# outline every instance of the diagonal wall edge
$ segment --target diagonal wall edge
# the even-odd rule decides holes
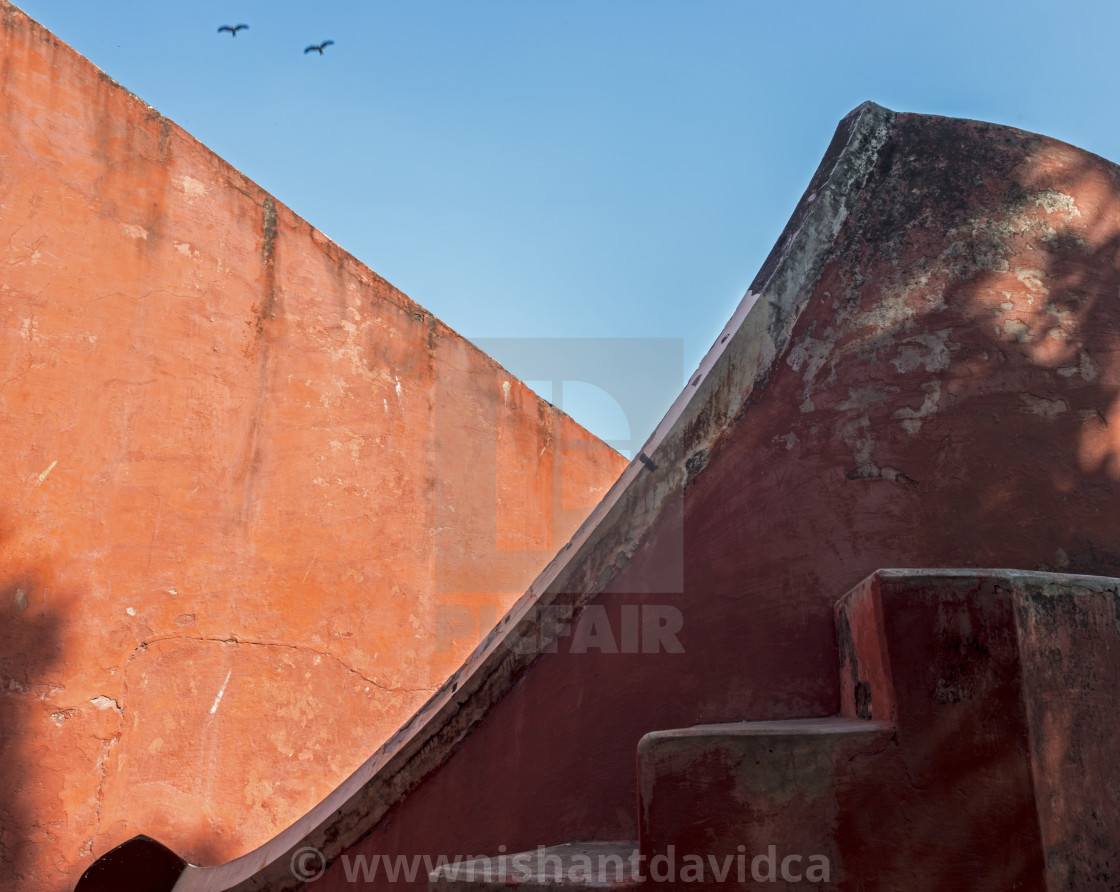
[[[425,702],[570,536],[625,466],[627,461],[266,191],[7,1],[0,0],[0,450],[0,749],[7,769],[0,777],[0,885],[10,889],[68,889],[96,856],[138,833],[149,834],[194,863],[223,863],[257,847],[320,801]]]
[[[743,301],[641,452],[654,467],[635,459],[560,553],[472,655],[409,722],[322,803],[274,839],[240,859],[212,868],[187,867],[175,888],[176,892],[298,888],[301,884],[290,872],[290,855],[306,845],[318,849],[329,861],[352,845],[439,766],[540,656],[519,653],[516,643],[540,629],[537,608],[554,604],[581,605],[601,591],[661,514],[703,464],[705,452],[727,430],[756,389],[765,386],[772,361],[782,353],[861,186],[875,166],[895,113],[866,102],[843,119],[812,181]]]

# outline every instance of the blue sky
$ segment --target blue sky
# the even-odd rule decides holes
[[[950,3],[670,0],[266,0],[19,0],[16,4],[467,338],[676,339],[648,405],[661,414],[735,308],[799,197],[841,117],[867,98],[896,110],[984,119],[1055,136],[1111,159],[1120,159],[1120,130],[1116,110],[1120,5],[1113,3]],[[564,385],[563,408],[603,437],[644,439],[650,430],[630,431],[604,380],[600,391],[589,385]],[[627,349],[602,343],[619,385],[642,373],[626,363]],[[513,360],[524,352],[490,341],[490,353],[525,378]],[[302,49],[326,38],[337,42],[320,57]],[[244,22],[251,26],[233,39],[216,27]],[[573,346],[570,378],[577,382],[582,355]]]

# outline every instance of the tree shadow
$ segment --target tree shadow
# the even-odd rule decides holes
[[[45,803],[40,764],[42,738],[65,723],[74,710],[53,708],[49,701],[57,686],[51,683],[50,673],[60,660],[60,638],[63,619],[55,608],[41,573],[31,569],[0,574],[0,765],[4,766],[0,774],[0,888],[42,888],[34,875],[34,850],[40,841],[48,844],[58,819],[56,803]]]
[[[84,667],[73,665],[65,650],[67,632],[81,608],[77,598],[58,582],[54,568],[44,559],[17,570],[21,545],[12,524],[0,515],[0,555],[9,566],[0,572],[0,853],[0,889],[70,892],[83,869],[101,863],[90,888],[128,888],[123,877],[148,885],[156,873],[171,875],[182,867],[179,857],[145,836],[122,840],[119,828],[104,827],[101,799],[104,786],[114,775],[123,711],[128,707],[124,674],[118,686],[89,702],[79,688]],[[213,840],[200,831],[197,839],[175,842],[189,847],[193,856],[220,862]],[[73,780],[101,774],[94,797],[73,786]],[[125,864],[124,873],[103,870],[119,862]],[[143,826],[126,830],[131,834],[145,831]]]
[[[1106,160],[1050,139],[978,122],[900,115],[863,200],[839,237],[834,275],[815,297],[831,302],[832,317],[817,311],[817,328],[801,333],[803,345],[833,325],[835,350],[821,360],[803,397],[842,412],[833,440],[837,455],[847,450],[849,486],[886,487],[904,507],[894,516],[898,529],[863,551],[881,566],[992,567],[1120,577],[1120,328],[1120,168]],[[1027,751],[994,748],[984,757],[943,765],[937,788],[962,794],[953,816],[916,805],[905,812],[904,846],[879,862],[893,876],[920,869],[922,886],[956,888],[971,869],[970,888],[1040,887],[1040,858],[1007,862],[989,842],[999,781],[1028,766]],[[1002,818],[1008,826],[1037,827],[1033,797]],[[960,729],[951,723],[934,730],[930,750],[950,749]],[[930,857],[950,837],[955,843],[952,857]],[[917,802],[905,771],[896,785]],[[1009,844],[1002,855],[1025,852]],[[901,394],[913,408],[899,408]]]
[[[834,278],[818,287],[816,301],[832,305],[832,314],[816,313],[816,330],[802,331],[803,346],[828,326],[839,333],[828,356],[806,377],[805,398],[816,388],[851,422],[835,437],[856,453],[845,475],[857,485],[903,484],[922,507],[923,540],[919,550],[930,558],[929,566],[998,566],[1120,577],[1120,526],[1111,507],[1120,492],[1120,171],[1115,164],[1054,140],[979,122],[901,115],[866,192],[839,236]],[[931,523],[941,501],[952,507],[940,523]],[[898,409],[900,387],[913,407]]]

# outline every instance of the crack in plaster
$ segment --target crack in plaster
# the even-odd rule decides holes
[[[919,793],[927,793],[933,788],[929,785],[923,786],[916,782],[912,774],[910,766],[903,756],[899,761],[909,785],[913,790]]]
[[[117,728],[110,738],[102,741],[102,748],[95,767],[98,777],[95,793],[95,811],[92,834],[79,850],[79,857],[92,857],[93,845],[100,832],[101,819],[104,797],[104,786],[108,776],[107,762],[110,751],[117,745],[123,732],[123,709],[117,700],[102,694],[88,700],[96,709],[113,709],[117,714]],[[122,677],[122,690],[125,683]],[[72,711],[63,709],[63,713]]]
[[[117,706],[118,718],[118,726],[114,735],[108,741],[103,741],[101,752],[97,760],[96,769],[98,776],[98,781],[95,791],[95,814],[93,824],[93,833],[83,845],[79,851],[79,857],[92,857],[93,845],[100,832],[100,826],[103,804],[103,792],[108,773],[106,765],[110,750],[116,746],[121,736],[123,729],[123,711]]]
[[[108,775],[107,763],[110,751],[117,745],[123,732],[125,694],[127,687],[127,668],[135,656],[146,651],[151,644],[163,641],[181,640],[282,648],[309,651],[314,654],[332,659],[352,674],[357,676],[370,685],[388,693],[434,693],[438,688],[427,687],[417,688],[394,688],[372,679],[355,669],[335,654],[303,645],[278,642],[253,641],[231,637],[168,635],[145,640],[136,646],[125,661],[121,677],[122,694],[119,700],[103,695],[91,698],[89,702],[98,709],[113,709],[118,715],[117,729],[113,735],[102,743],[102,748],[96,764],[98,779],[95,791],[95,814],[92,834],[79,851],[79,857],[92,857],[93,845],[99,834],[104,797],[104,788]],[[73,713],[73,709],[63,709],[60,713]]]
[[[322,651],[307,645],[282,642],[258,641],[232,637],[173,635],[167,635],[144,640],[136,646],[125,662],[125,671],[132,660],[137,654],[142,653],[151,645],[160,642],[177,640],[194,641],[251,646],[284,648],[309,652],[318,656],[330,658],[367,683],[387,693],[432,693],[438,688],[430,687],[409,688],[405,687],[393,687],[370,678],[330,651]]]

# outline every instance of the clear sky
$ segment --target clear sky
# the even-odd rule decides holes
[[[647,398],[660,416],[730,316],[790,214],[843,114],[868,98],[895,110],[978,118],[1043,133],[1120,160],[1120,120],[1117,116],[1120,3],[950,3],[681,0],[18,0],[16,4],[467,338],[659,339],[666,371]],[[564,384],[562,407],[603,437],[644,439],[650,430],[628,431],[622,411],[594,388]],[[566,377],[578,382],[582,351],[598,349],[619,385],[639,375],[624,341],[598,346],[586,342],[569,350]],[[488,341],[486,349],[521,377],[515,342]],[[216,27],[240,22],[251,27],[232,38]],[[336,41],[320,56],[302,50],[327,38]]]

